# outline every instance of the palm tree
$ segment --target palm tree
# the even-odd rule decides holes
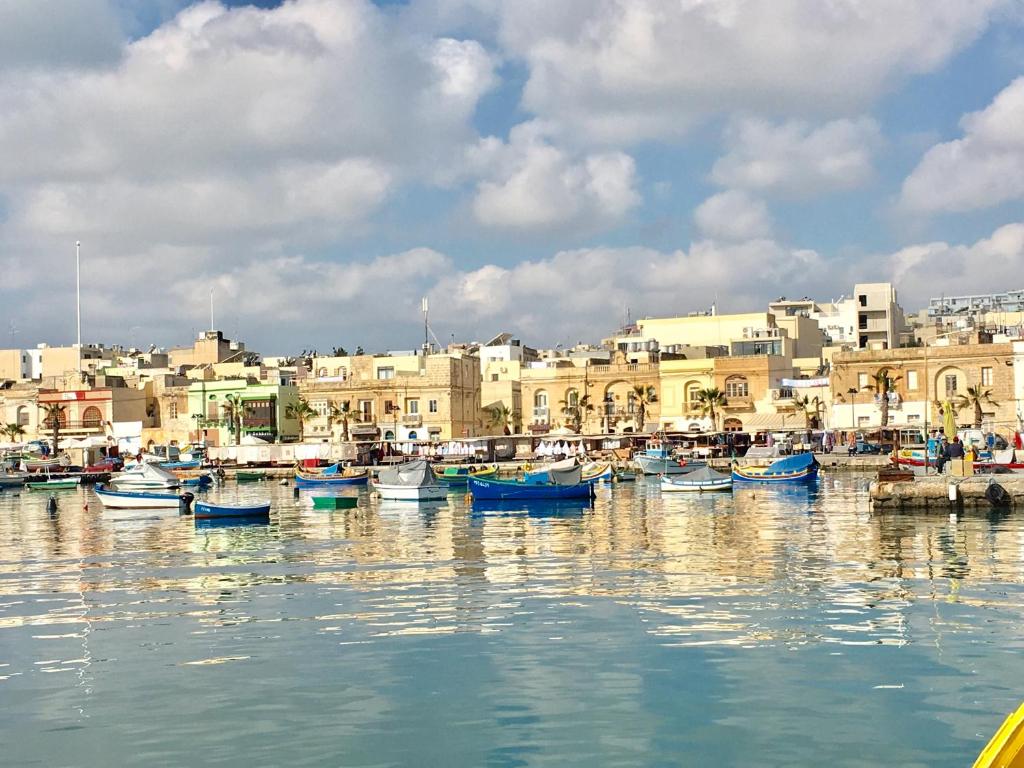
[[[58,403],[50,403],[48,404],[40,404],[39,407],[43,412],[44,416],[43,421],[44,425],[52,427],[53,451],[56,457],[58,449],[61,420],[66,411],[65,407]]]
[[[11,442],[18,442],[18,438],[25,434],[25,430],[23,426],[15,423],[7,423],[0,431],[0,432],[8,437]]]
[[[646,415],[649,406],[658,401],[657,392],[654,386],[650,385],[634,385],[632,392],[633,398],[633,402],[637,410],[638,419],[637,432],[643,432],[646,421]]]
[[[300,397],[295,403],[289,404],[286,408],[286,417],[298,420],[299,424],[299,436],[301,441],[303,434],[305,419],[316,418],[319,414],[310,404],[305,398]]]
[[[699,390],[696,394],[695,400],[699,405],[701,409],[701,415],[706,416],[710,415],[712,421],[713,429],[717,430],[717,411],[728,404],[727,400],[723,392],[716,387],[712,387]]]
[[[229,430],[234,435],[235,441],[235,445],[239,445],[240,441],[244,411],[244,406],[241,400],[232,395],[227,395],[224,403],[221,407],[227,421]]]
[[[959,409],[967,408],[973,406],[974,412],[974,426],[976,429],[981,428],[983,418],[982,403],[998,407],[999,403],[993,400],[991,390],[983,389],[981,385],[968,386],[966,390],[967,394],[956,397],[956,407]]]
[[[888,368],[881,368],[871,377],[874,383],[867,386],[866,389],[876,392],[879,397],[880,416],[881,426],[884,427],[888,425],[889,413],[889,404],[888,393],[894,390],[896,383],[903,377],[899,376],[894,377],[890,376]]]
[[[494,405],[487,409],[488,416],[487,425],[488,427],[502,430],[502,434],[512,434],[508,424],[514,419],[514,414],[512,410],[503,405]]]
[[[349,419],[351,412],[351,400],[343,400],[340,404],[330,403],[328,413],[329,428],[332,426],[335,419],[341,419],[343,428],[343,442],[349,442]]]
[[[812,398],[805,395],[795,397],[793,401],[795,406],[802,409],[804,420],[804,428],[818,428],[820,421],[820,415],[824,405],[820,398],[817,395]]]
[[[594,408],[590,401],[590,396],[586,394],[576,398],[575,402],[568,400],[561,400],[560,403],[563,406],[562,411],[567,420],[567,425],[576,432],[580,434],[585,418],[585,414],[593,412]]]

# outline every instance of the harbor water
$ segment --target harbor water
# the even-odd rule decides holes
[[[58,511],[47,512],[47,494],[0,492],[0,735],[4,766],[214,765],[461,766],[966,766],[1024,694],[1024,520],[1013,513],[872,513],[867,476],[825,474],[815,486],[737,488],[734,494],[662,496],[656,481],[600,487],[592,506],[471,508],[462,490],[433,505],[381,502],[362,493],[357,510],[315,510],[307,493],[265,482],[211,490],[209,498],[273,498],[269,523],[206,526],[176,512],[105,512],[89,488],[57,492]]]

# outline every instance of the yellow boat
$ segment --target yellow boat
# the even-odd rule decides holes
[[[1009,715],[980,754],[974,764],[974,768],[1024,768],[1024,703],[1015,711]]]

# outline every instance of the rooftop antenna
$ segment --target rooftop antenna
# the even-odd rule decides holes
[[[429,332],[428,317],[429,305],[427,297],[423,297],[421,301],[421,309],[424,320],[424,343],[423,347],[424,355],[429,354],[430,345],[429,340]]]

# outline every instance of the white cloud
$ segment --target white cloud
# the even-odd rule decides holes
[[[635,163],[632,158],[620,152],[605,152],[574,158],[548,141],[541,126],[529,123],[514,128],[507,144],[493,137],[483,140],[471,154],[472,162],[486,178],[479,183],[473,206],[474,215],[482,225],[498,228],[548,231],[558,229],[575,229],[587,231],[609,228],[620,222],[642,200],[636,189]]]
[[[768,113],[855,114],[905,76],[933,71],[982,34],[996,10],[1012,4],[1015,0],[832,0],[824,4],[821,0],[725,0],[669,3],[656,0],[501,0],[499,38],[508,52],[525,60],[530,72],[522,103],[541,119],[559,121],[570,137],[607,142],[630,142],[679,134],[696,119],[737,109]]]
[[[742,190],[729,190],[712,196],[698,206],[694,214],[695,224],[702,235],[709,238],[731,241],[736,241],[770,237],[772,230],[771,216],[764,201],[752,197]]]
[[[777,124],[763,119],[747,118],[734,121],[726,131],[727,153],[715,162],[711,175],[713,182],[726,187],[776,191],[790,196],[803,197],[831,190],[856,188],[867,182],[873,174],[872,157],[874,151],[881,142],[881,133],[876,120],[863,117],[855,119],[839,119],[817,126],[804,121],[792,120]]]
[[[963,138],[934,146],[924,156],[919,164],[903,183],[901,201],[903,208],[919,212],[970,211],[1024,198],[1024,77],[1019,77],[998,94],[990,105],[981,111],[965,115],[960,123],[964,133]]]
[[[46,67],[52,68],[111,66],[119,59],[124,36],[119,16],[107,0],[6,0],[0,3],[0,70],[20,70]]]

